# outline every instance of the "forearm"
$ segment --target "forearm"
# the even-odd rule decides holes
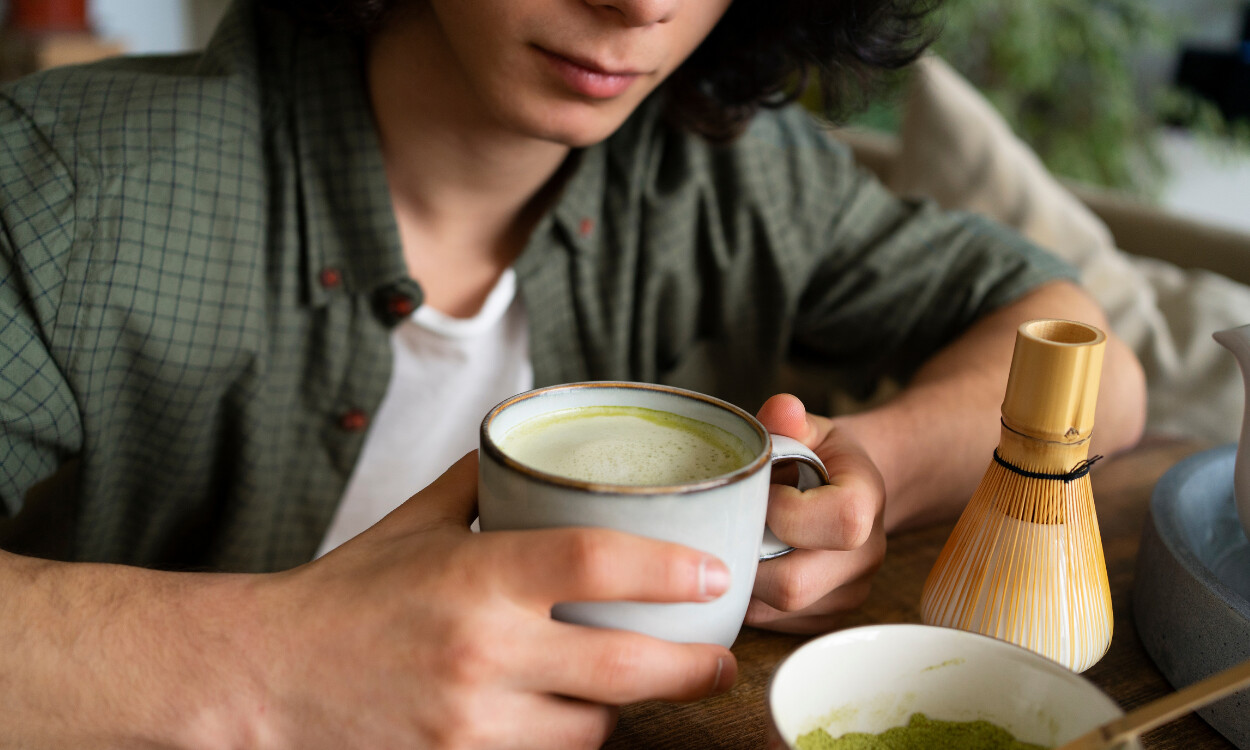
[[[1141,368],[1131,350],[1109,331],[1104,315],[1090,297],[1073,284],[1055,283],[1041,288],[1014,303],[989,314],[927,362],[897,396],[878,408],[837,420],[860,439],[880,469],[886,482],[885,526],[888,532],[955,517],[961,511],[983,474],[999,437],[999,418],[1018,326],[1029,319],[1060,318],[1085,322],[1106,331],[1108,340],[1102,373],[1091,453],[1109,454],[1132,446],[1140,437],[1145,417],[1145,384]]]
[[[122,566],[55,563],[0,552],[0,641],[7,645],[0,652],[0,747],[45,748],[84,747],[102,748],[255,746],[257,738],[249,735],[250,721],[262,707],[259,682],[245,667],[257,663],[239,637],[247,577],[206,574],[173,574]]]

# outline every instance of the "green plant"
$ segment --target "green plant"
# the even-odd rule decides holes
[[[1051,171],[1069,178],[1149,195],[1157,191],[1166,173],[1153,136],[1161,122],[1156,103],[1143,100],[1137,89],[1133,63],[1146,51],[1166,48],[1175,40],[1169,20],[1140,0],[946,0],[944,27],[933,49],[981,90],[1021,138],[1030,144]]]
[[[1184,28],[1143,0],[945,0],[939,13],[940,33],[932,48],[982,92],[1020,138],[1030,145],[1052,173],[1090,184],[1124,190],[1148,199],[1158,195],[1168,175],[1157,137],[1160,126],[1181,124],[1213,150],[1250,152],[1250,121],[1227,122],[1212,103],[1172,86],[1143,93],[1134,66],[1148,54],[1174,54]],[[867,108],[850,118],[850,125],[893,131],[899,126],[906,73],[888,76],[877,89]],[[819,112],[820,101],[813,87],[802,101]]]

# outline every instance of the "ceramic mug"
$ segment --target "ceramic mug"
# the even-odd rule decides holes
[[[479,515],[482,532],[576,526],[605,527],[680,544],[711,554],[725,563],[731,574],[731,588],[714,601],[697,603],[573,602],[557,604],[552,616],[567,622],[631,630],[676,642],[705,642],[731,646],[743,624],[759,561],[791,552],[765,526],[771,467],[776,463],[797,462],[809,483],[829,483],[824,465],[812,451],[792,438],[770,434],[753,415],[725,401],[684,389],[644,383],[601,381],[553,386],[519,394],[495,406],[483,420],[480,432]],[[603,406],[640,407],[696,420],[730,432],[746,445],[751,457],[743,466],[721,475],[677,485],[657,486],[599,484],[543,472],[512,459],[500,446],[508,431],[529,419],[561,410]]]

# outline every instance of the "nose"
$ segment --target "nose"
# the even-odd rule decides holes
[[[591,5],[619,15],[626,24],[632,27],[641,27],[670,21],[675,14],[682,0],[585,0]]]

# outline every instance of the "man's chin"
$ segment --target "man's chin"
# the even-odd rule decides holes
[[[612,130],[597,136],[569,135],[560,135],[552,137],[549,140],[574,149],[587,148],[602,142],[608,138],[616,130]]]
[[[604,141],[621,127],[629,113],[619,117],[606,117],[601,113],[591,113],[596,116],[585,116],[585,112],[577,112],[570,116],[555,115],[550,117],[535,118],[527,129],[533,137],[573,148],[585,148]]]
[[[538,139],[576,149],[590,147],[602,142],[611,136],[617,128],[589,131],[585,130],[553,129],[536,133]]]

